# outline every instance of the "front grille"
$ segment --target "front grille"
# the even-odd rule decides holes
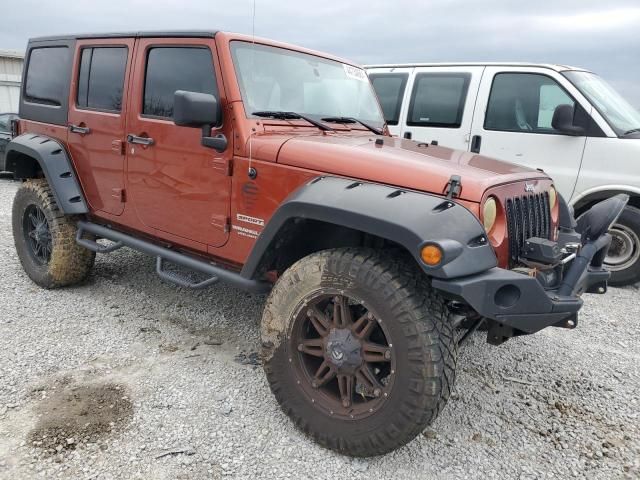
[[[511,268],[519,264],[519,260],[526,240],[532,237],[537,237],[550,239],[551,233],[551,214],[548,191],[541,193],[506,199],[506,208],[507,228],[509,247],[509,266]]]

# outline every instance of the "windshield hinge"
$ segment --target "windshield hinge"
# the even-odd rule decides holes
[[[459,197],[462,188],[461,177],[458,175],[452,175],[447,185],[446,192],[446,197],[450,199],[454,198]]]

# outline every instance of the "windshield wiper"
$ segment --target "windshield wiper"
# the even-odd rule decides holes
[[[353,117],[342,117],[336,116],[338,117],[330,117],[322,118],[322,121],[333,123],[343,123],[347,124],[352,123],[357,123],[361,125],[377,135],[382,135],[383,131],[372,126],[364,122]]]
[[[622,136],[626,136],[631,134],[634,133],[640,132],[640,128],[635,128],[630,130],[629,130],[625,132]]]
[[[333,131],[334,129],[315,120],[309,117],[300,114],[295,112],[279,111],[256,111],[251,114],[260,117],[265,117],[283,120],[296,119],[302,119],[324,131]]]

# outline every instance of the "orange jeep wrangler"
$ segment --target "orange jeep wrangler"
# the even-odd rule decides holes
[[[610,241],[607,231],[627,202],[623,195],[599,203],[578,223],[546,174],[471,153],[390,137],[367,73],[351,62],[293,46],[245,36],[212,31],[104,34],[37,38],[28,43],[19,113],[20,118],[7,149],[7,169],[23,181],[13,204],[13,233],[19,258],[29,278],[46,289],[82,282],[91,270],[95,257],[126,246],[156,257],[157,275],[184,288],[204,288],[223,280],[250,292],[269,293],[262,320],[262,360],[272,392],[293,421],[321,444],[347,454],[362,456],[386,453],[410,441],[434,420],[448,399],[455,379],[457,346],[484,323],[491,345],[548,327],[575,328],[583,292],[605,293],[609,274],[602,266]],[[166,266],[182,266],[181,274]]]

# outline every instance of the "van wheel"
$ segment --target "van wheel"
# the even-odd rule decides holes
[[[640,209],[632,206],[627,206],[609,232],[612,237],[612,242],[605,260],[605,265],[611,272],[611,278],[609,283],[614,286],[619,286],[631,284],[640,281]]]
[[[455,377],[457,348],[451,314],[445,303],[414,264],[394,259],[376,250],[351,248],[324,251],[307,256],[285,271],[274,287],[267,302],[262,321],[262,334],[264,367],[271,389],[282,408],[302,430],[324,446],[348,455],[369,456],[387,453],[409,442],[431,424],[448,400]]]
[[[72,218],[64,215],[57,206],[51,189],[45,179],[37,179],[24,182],[18,190],[13,203],[12,220],[14,241],[20,261],[29,278],[42,287],[49,289],[78,283],[86,277],[94,264],[96,254],[78,245],[75,240],[77,228]]]

